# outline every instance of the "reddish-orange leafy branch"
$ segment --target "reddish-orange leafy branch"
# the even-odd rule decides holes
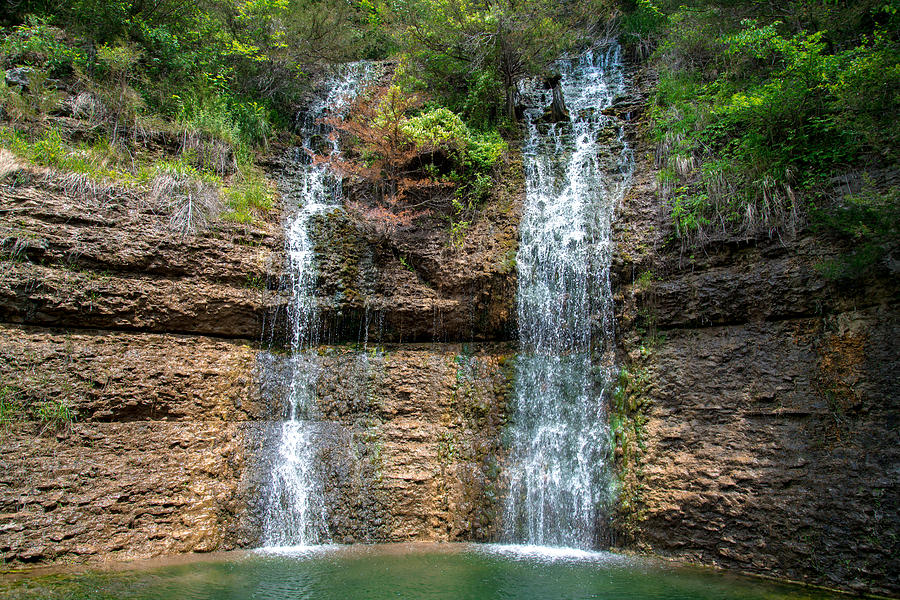
[[[372,193],[370,198],[348,200],[347,209],[356,214],[379,233],[388,233],[399,227],[409,226],[414,219],[429,214],[435,202],[435,189],[453,187],[456,183],[435,175],[434,163],[440,160],[441,150],[419,145],[403,131],[403,123],[410,113],[421,107],[422,101],[418,96],[406,94],[396,85],[375,85],[370,87],[353,102],[346,116],[331,116],[323,121],[334,130],[332,134],[341,136],[344,152],[329,156],[313,155],[314,162],[328,165],[344,176],[367,185]]]

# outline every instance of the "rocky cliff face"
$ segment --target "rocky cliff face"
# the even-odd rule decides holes
[[[279,290],[283,260],[282,217],[248,227],[226,224],[187,238],[167,230],[166,221],[125,189],[94,197],[73,195],[50,174],[27,169],[0,184],[2,258],[0,283],[0,557],[11,564],[230,549],[258,544],[269,447],[282,415],[289,358],[268,345],[278,339],[288,295]],[[891,272],[848,284],[823,280],[815,266],[842,248],[807,235],[781,239],[722,239],[703,251],[685,252],[671,242],[671,230],[656,194],[652,150],[642,136],[639,96],[612,109],[630,114],[637,172],[616,224],[617,325],[622,373],[612,411],[622,500],[613,524],[621,546],[720,566],[852,589],[898,594],[898,475],[898,282]],[[493,539],[497,530],[505,422],[513,352],[516,232],[523,185],[520,163],[514,159],[461,244],[454,244],[444,222],[388,236],[374,237],[337,212],[320,220],[320,301],[325,327],[317,384],[318,410],[327,423],[321,441],[331,533],[336,541]],[[74,423],[52,417],[61,405],[74,412]]]
[[[517,235],[525,184],[521,156],[514,153],[498,168],[497,184],[475,215],[455,237],[450,232],[451,201],[445,197],[446,209],[418,219],[414,226],[376,232],[364,227],[341,210],[317,218],[314,224],[319,276],[317,288],[319,313],[323,324],[322,339],[328,342],[363,341],[367,339],[378,343],[454,341],[491,341],[512,339],[515,334],[515,312]],[[272,312],[271,334],[278,340],[285,318],[284,305],[290,298],[285,296]],[[366,190],[350,190],[350,194],[364,194]]]
[[[246,457],[245,437],[263,406],[253,374],[265,303],[261,288],[282,250],[278,219],[248,227],[220,223],[211,231],[184,237],[168,229],[166,215],[155,214],[139,196],[126,189],[73,193],[59,175],[24,167],[0,184],[3,260],[0,264],[0,392],[4,417],[0,427],[0,556],[8,563],[82,560],[89,557],[140,556],[235,547],[251,541],[239,531],[238,518],[247,502],[240,484]]]
[[[421,344],[383,346],[367,351],[351,347],[321,346],[317,356],[302,358],[316,361],[317,416],[325,423],[316,432],[317,463],[324,468],[324,493],[330,535],[337,542],[490,540],[496,532],[500,497],[498,476],[503,455],[500,432],[505,422],[506,400],[510,387],[512,348],[507,344]],[[266,354],[261,357],[262,388],[278,414],[290,395],[292,357]],[[258,477],[256,498],[262,498],[269,473],[272,444],[260,438],[251,475]],[[250,521],[258,527],[262,518],[258,515]]]
[[[845,250],[835,242],[805,234],[778,239],[736,239],[725,236],[704,250],[683,251],[678,245],[656,193],[652,148],[643,139],[640,118],[632,124],[637,164],[634,187],[624,201],[617,226],[617,323],[623,369],[615,409],[622,422],[617,435],[617,462],[622,480],[622,505],[615,521],[621,545],[705,563],[836,587],[899,595],[897,538],[900,533],[898,422],[900,412],[898,278],[885,267],[870,278],[847,283],[825,280],[815,266]]]
[[[101,196],[73,194],[58,175],[24,167],[0,184],[2,261],[0,276],[0,558],[9,565],[248,548],[260,543],[260,499],[268,478],[267,452],[283,414],[285,356],[276,350],[289,294],[280,290],[284,247],[281,214],[250,226],[220,222],[205,232],[185,237],[168,229],[166,215],[157,214],[129,190],[106,190]],[[444,222],[376,241],[338,213],[318,223],[322,257],[319,287],[329,343],[320,350],[319,408],[329,426],[321,445],[332,536],[337,541],[491,539],[497,522],[500,428],[504,422],[511,348],[503,344],[383,345],[390,341],[503,340],[508,336],[514,295],[515,239],[522,180],[512,174],[474,220],[463,244],[452,244]]]

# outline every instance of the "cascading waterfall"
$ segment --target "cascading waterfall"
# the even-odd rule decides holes
[[[263,521],[263,541],[265,546],[303,546],[323,543],[328,537],[321,468],[317,461],[318,439],[324,424],[315,417],[315,401],[318,361],[314,348],[320,337],[315,289],[316,277],[314,249],[315,243],[311,235],[311,223],[315,217],[342,206],[341,181],[325,166],[313,164],[308,155],[310,151],[321,153],[323,140],[327,145],[324,150],[336,154],[339,150],[338,139],[329,139],[327,127],[321,124],[322,118],[345,108],[367,78],[369,67],[364,62],[344,65],[343,72],[330,82],[328,94],[309,109],[301,128],[303,144],[294,158],[290,184],[284,186],[287,203],[299,206],[287,226],[286,245],[289,278],[292,295],[288,309],[289,339],[292,353],[287,413],[281,428],[280,444],[273,465]]]
[[[611,252],[610,228],[613,212],[628,183],[632,163],[619,119],[601,114],[625,89],[625,77],[617,44],[559,64],[562,92],[572,120],[545,124],[542,108],[527,109],[524,154],[526,173],[526,200],[520,228],[517,295],[520,353],[516,367],[515,402],[510,433],[509,484],[504,523],[505,539],[510,542],[584,548],[596,547],[603,533],[603,514],[613,492],[608,475],[609,434],[603,395],[613,378],[613,305],[609,275]],[[550,91],[522,88],[532,107],[550,104]]]

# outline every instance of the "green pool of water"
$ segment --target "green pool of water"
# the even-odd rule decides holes
[[[629,558],[607,553],[592,553],[509,546],[453,544],[433,545],[394,545],[331,547],[279,552],[234,553],[164,564],[156,563],[132,564],[112,570],[69,572],[26,576],[0,576],[0,597],[9,599],[124,600],[303,600],[375,600],[384,599],[433,600],[629,599],[666,600],[789,600],[834,599],[840,596],[814,590],[724,574],[706,569],[678,567],[649,560]]]

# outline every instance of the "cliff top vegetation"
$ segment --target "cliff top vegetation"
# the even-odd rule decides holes
[[[289,140],[295,117],[318,73],[330,63],[362,59],[389,59],[396,67],[393,79],[370,92],[346,121],[332,123],[352,139],[345,172],[374,180],[396,175],[388,187],[373,195],[371,218],[416,214],[413,190],[429,182],[458,190],[453,208],[462,220],[486,188],[503,138],[515,137],[516,86],[523,77],[550,74],[554,59],[619,35],[637,61],[646,61],[658,75],[649,105],[661,188],[681,244],[700,247],[724,236],[788,235],[808,227],[852,241],[856,249],[849,264],[831,266],[832,276],[853,275],[889,258],[897,247],[897,115],[900,95],[899,7],[895,0],[702,1],[685,6],[675,0],[503,0],[201,0],[21,0],[1,18],[0,57],[7,76],[0,83],[0,140],[20,158],[99,181],[180,191],[181,197],[198,199],[178,225],[188,231],[215,210],[215,188],[225,216],[247,223],[272,205],[271,192],[255,159],[275,139]],[[391,148],[378,147],[386,99],[402,99],[402,114],[395,115],[400,135]],[[57,117],[75,119],[80,125],[61,126]]]
[[[622,21],[623,37],[639,58],[647,59],[658,77],[650,99],[651,135],[656,144],[659,186],[669,207],[676,234],[685,247],[702,246],[730,236],[789,236],[810,227],[821,234],[845,239],[853,247],[844,260],[823,265],[825,276],[852,277],[889,262],[897,249],[900,202],[897,161],[900,130],[896,116],[900,110],[900,3],[887,1],[795,0],[784,2],[732,1],[701,1],[688,6],[665,0],[638,0]]]

